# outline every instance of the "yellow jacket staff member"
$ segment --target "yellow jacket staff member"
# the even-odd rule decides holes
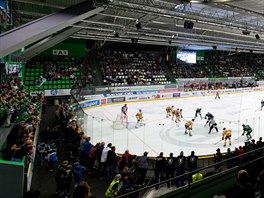
[[[120,188],[120,184],[121,174],[117,174],[114,179],[110,184],[106,192],[105,193],[105,197],[108,198],[115,198],[113,197],[117,196],[118,192]]]

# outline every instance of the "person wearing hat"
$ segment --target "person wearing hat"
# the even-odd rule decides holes
[[[113,198],[117,196],[118,194],[119,189],[120,191],[121,185],[120,181],[121,179],[121,174],[117,174],[114,178],[112,182],[110,184],[105,193],[105,197],[108,198]]]

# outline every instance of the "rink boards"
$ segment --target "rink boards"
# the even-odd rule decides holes
[[[223,141],[220,141],[223,127],[228,128],[232,130],[232,145],[227,147],[233,149],[245,143],[246,137],[242,135],[242,124],[249,124],[253,129],[253,138],[257,140],[264,135],[262,133],[264,127],[262,111],[260,111],[260,102],[264,97],[263,92],[258,89],[240,89],[240,92],[232,90],[225,90],[220,94],[221,100],[215,100],[215,91],[199,92],[195,94],[192,92],[188,94],[174,91],[165,93],[156,93],[160,94],[161,98],[150,98],[154,93],[137,95],[125,95],[111,96],[93,100],[83,101],[82,105],[88,115],[86,125],[87,134],[91,136],[93,143],[104,141],[113,143],[117,147],[117,152],[122,153],[128,148],[132,154],[141,155],[144,151],[148,151],[151,156],[156,156],[162,151],[167,156],[172,151],[176,156],[182,151],[188,155],[193,150],[199,155],[209,155],[214,153],[218,147],[224,152],[227,148],[223,146]],[[214,131],[208,135],[209,127],[204,127],[205,120],[196,119],[193,128],[193,136],[184,135],[184,123],[194,117],[195,111],[197,107],[202,108],[203,117],[207,112],[211,112],[215,117],[219,131],[218,133]],[[113,128],[116,117],[124,103],[128,103],[128,127],[116,130]],[[180,123],[176,123],[169,118],[166,118],[166,113],[165,108],[171,105],[183,109],[183,118]],[[139,109],[142,109],[144,117],[144,125],[135,129],[136,120],[135,115]],[[136,99],[147,97],[146,99],[132,101]],[[128,98],[132,99],[129,102]]]

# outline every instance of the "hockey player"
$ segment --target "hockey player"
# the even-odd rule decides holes
[[[248,140],[252,139],[251,132],[253,131],[251,127],[248,125],[243,124],[242,127],[243,127],[243,131],[242,135],[244,135],[246,133],[247,140]]]
[[[187,121],[185,124],[185,134],[189,134],[189,136],[192,136],[192,128],[194,120],[193,118],[191,121]]]
[[[180,118],[181,118],[181,114],[180,109],[177,109],[175,113],[175,117],[176,117],[175,121],[176,123],[181,121]]]
[[[209,112],[205,115],[205,119],[207,119],[207,121],[204,126],[208,125],[206,124],[209,123],[209,128],[211,124],[210,125],[211,120],[215,117]]]
[[[182,109],[179,110],[180,118],[183,118],[182,111],[184,110]]]
[[[261,103],[261,110],[262,112],[262,108],[264,107],[264,100],[262,100]]]
[[[172,116],[172,119],[173,121],[175,116],[175,123],[176,121],[176,110],[174,108],[171,112]]]
[[[231,132],[233,132],[229,129],[223,128],[222,139],[222,140],[226,140],[225,141],[223,146],[227,146],[226,145],[227,140],[229,140],[229,145],[231,145],[231,134],[232,136]]]
[[[202,121],[201,108],[197,108],[195,112],[195,115],[194,119],[196,119],[199,114],[200,116]]]
[[[220,99],[220,95],[218,90],[216,93],[215,99],[218,99],[216,98]]]
[[[137,129],[138,127],[143,125],[143,116],[142,111],[140,108],[139,111],[136,115],[137,122],[136,127]]]
[[[121,120],[126,119],[127,118],[127,114],[128,108],[126,103],[123,107],[122,105],[121,112]]]
[[[211,125],[208,133],[210,134],[213,128],[215,128],[216,132],[218,132],[217,124],[214,119],[214,118],[210,121]]]
[[[174,107],[173,104],[172,106],[168,106],[166,109],[167,116],[166,114],[166,116],[167,118],[171,116],[171,113]]]

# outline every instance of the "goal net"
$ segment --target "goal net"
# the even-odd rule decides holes
[[[117,115],[115,122],[114,120],[113,128],[116,129],[123,129],[127,128],[128,122],[127,116],[125,116],[120,113],[118,114]]]

